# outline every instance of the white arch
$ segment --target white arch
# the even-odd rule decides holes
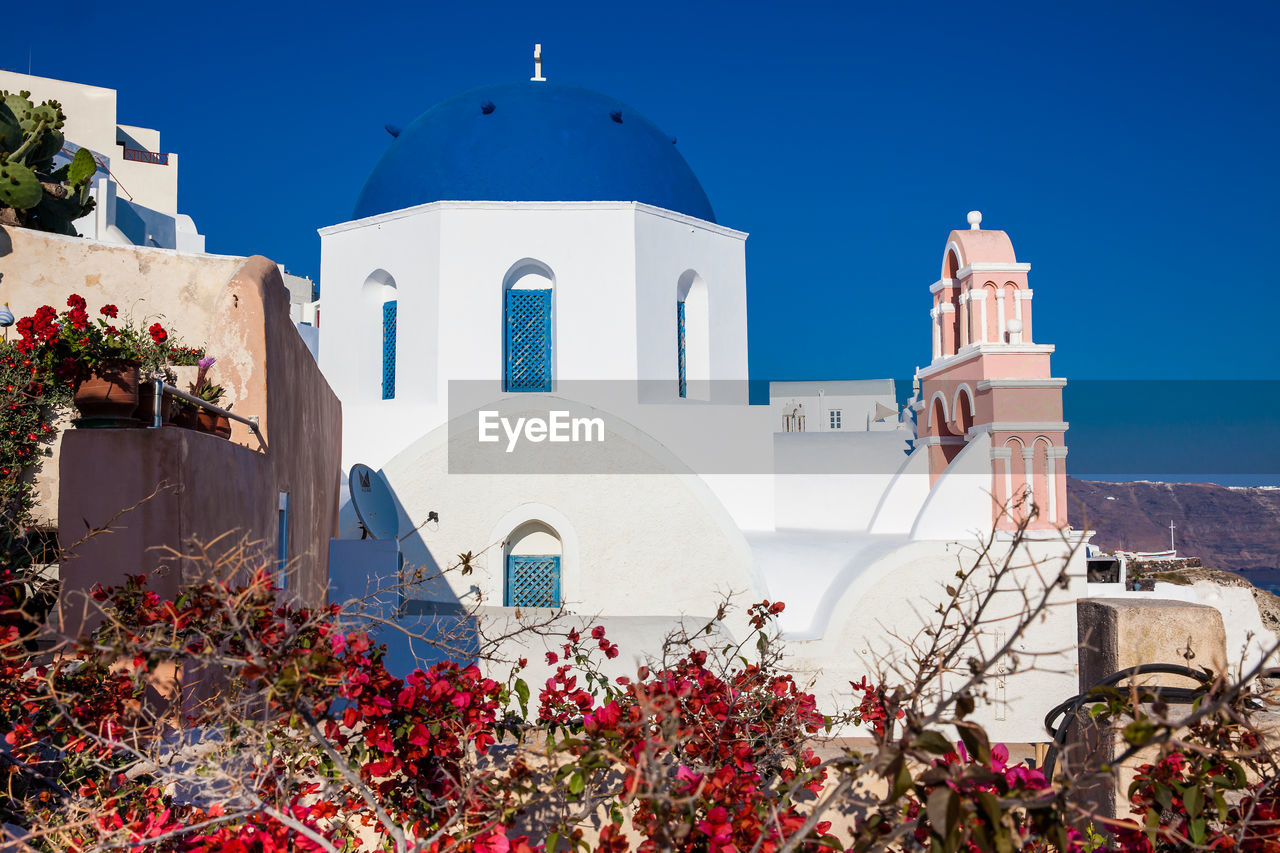
[[[486,542],[501,543],[501,564],[484,573],[477,583],[484,601],[498,607],[504,599],[504,591],[508,540],[524,526],[532,522],[542,524],[554,531],[559,539],[561,548],[561,604],[569,610],[581,602],[580,546],[576,530],[565,515],[551,506],[542,503],[528,502],[507,511],[493,526]]]
[[[954,420],[959,418],[960,412],[960,396],[962,392],[967,396],[969,404],[969,413],[971,418],[976,417],[974,393],[967,383],[961,382],[957,388],[954,397],[951,409],[952,416],[948,420]]]
[[[943,264],[941,269],[942,275],[939,277],[944,279],[949,278],[946,273],[950,254],[954,254],[956,259],[956,272],[963,268],[963,255],[958,244],[953,240],[948,242],[947,246],[944,252]]]
[[[549,265],[537,259],[526,257],[513,263],[504,275],[502,281],[502,287],[504,291],[511,289],[552,289],[554,293],[555,277],[554,272]]]
[[[396,282],[394,276],[384,268],[377,268],[370,273],[366,278],[362,286],[362,292],[369,293],[372,288],[380,287],[396,289]]]
[[[943,427],[951,420],[945,394],[940,390],[934,392],[929,402],[928,409],[928,419],[927,423],[928,427],[932,428],[936,426],[934,422],[934,402],[940,399],[942,403],[943,419]]]

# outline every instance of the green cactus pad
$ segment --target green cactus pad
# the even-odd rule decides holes
[[[6,103],[0,98],[0,154],[7,154],[15,150],[22,143],[22,130],[18,120]]]
[[[21,164],[7,161],[0,164],[0,203],[19,210],[25,210],[35,207],[43,199],[43,189],[34,172]]]
[[[88,149],[80,148],[76,153],[67,172],[66,180],[74,187],[78,187],[90,181],[97,170],[97,165]]]

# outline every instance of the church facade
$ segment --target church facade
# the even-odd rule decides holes
[[[1004,231],[983,230],[977,212],[944,242],[939,279],[920,283],[922,301],[930,296],[931,363],[919,371],[906,407],[890,379],[773,384],[770,405],[749,404],[745,234],[717,222],[711,203],[671,138],[629,107],[596,92],[540,81],[475,89],[436,106],[399,133],[370,175],[350,221],[322,229],[320,366],[343,405],[343,465],[368,464],[393,497],[399,514],[397,544],[361,538],[356,508],[346,504],[330,561],[335,596],[358,595],[376,573],[422,575],[397,611],[408,621],[475,606],[499,619],[550,607],[603,623],[625,652],[657,652],[664,634],[681,618],[711,618],[729,594],[739,606],[719,623],[727,638],[746,635],[745,605],[766,598],[788,604],[780,619],[795,670],[812,678],[819,697],[844,695],[849,682],[893,664],[958,569],[1016,547],[1017,581],[1054,587],[1056,604],[1015,646],[1036,666],[995,679],[980,713],[997,738],[1027,742],[1044,739],[1038,717],[1075,691],[1075,598],[1084,592],[1083,533],[1070,528],[1065,493],[1064,380],[1051,376],[1052,346],[1034,341],[1028,272]],[[988,650],[1011,630],[1021,601],[1010,595],[982,641]],[[467,553],[470,571],[438,574]]]

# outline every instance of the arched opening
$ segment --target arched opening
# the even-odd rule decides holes
[[[563,548],[560,536],[553,527],[539,520],[531,520],[521,524],[512,531],[504,543],[505,573],[503,591],[504,606],[512,607],[559,607],[561,603],[561,568]]]
[[[1005,469],[1005,490],[1008,513],[1015,524],[1021,522],[1032,510],[1033,496],[1028,493],[1028,468],[1025,458],[1025,449],[1022,441],[1015,437],[1007,440],[1004,445],[1010,452]]]
[[[1039,521],[1051,524],[1056,523],[1057,509],[1056,505],[1054,461],[1052,451],[1052,443],[1048,438],[1041,436],[1036,439],[1033,446],[1032,470],[1034,474],[1034,485],[1033,489],[1035,502],[1039,511]]]
[[[550,391],[554,372],[554,314],[553,309],[554,275],[548,266],[538,261],[526,258],[513,265],[503,278],[503,360],[504,390],[511,392]]]
[[[959,259],[954,249],[948,249],[947,256],[944,265],[944,278],[955,279],[960,268]]]
[[[695,270],[687,270],[678,278],[676,296],[677,378],[681,397],[703,400],[710,400],[711,381],[709,293],[705,280]]]
[[[384,269],[377,269],[367,277],[362,287],[361,302],[362,326],[368,333],[361,336],[363,340],[367,338],[371,343],[362,347],[361,377],[376,375],[380,377],[379,383],[370,382],[366,387],[379,390],[381,399],[393,399],[396,395],[396,374],[398,323],[398,308],[397,287],[394,277]]]
[[[999,297],[998,289],[994,282],[987,282],[983,288],[983,298],[981,312],[982,342],[999,342],[1002,338],[1002,323],[1000,322]]]
[[[952,435],[948,424],[949,420],[945,398],[941,392],[936,392],[932,400],[929,414],[928,425],[933,435],[938,436]]]
[[[1014,282],[1007,282],[1003,288],[1003,298],[1001,305],[1000,340],[1009,343],[1021,343],[1021,308],[1017,296],[1019,288]],[[1012,328],[1018,331],[1010,331],[1010,321],[1017,321]]]
[[[967,385],[961,385],[957,390],[953,404],[954,422],[953,430],[956,435],[966,436],[974,421],[973,404],[971,393]]]

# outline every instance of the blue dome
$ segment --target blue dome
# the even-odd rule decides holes
[[[472,90],[439,104],[418,117],[395,139],[372,171],[356,203],[354,217],[361,218],[441,200],[512,201],[638,201],[715,223],[713,210],[702,186],[669,137],[632,108],[604,95],[574,86],[530,82],[496,85]]]

